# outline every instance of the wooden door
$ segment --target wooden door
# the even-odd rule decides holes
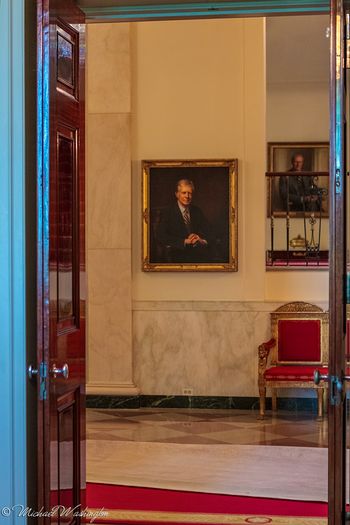
[[[347,188],[345,134],[346,128],[346,97],[345,73],[346,55],[345,50],[346,20],[343,0],[331,0],[331,80],[330,103],[330,254],[329,299],[329,316],[330,328],[329,351],[330,355],[329,362],[328,390],[329,394],[329,457],[328,466],[329,488],[329,525],[343,525],[346,521],[346,398],[345,392],[346,370],[346,354],[345,350],[346,336],[346,236],[347,232],[346,223],[347,219],[346,198]]]
[[[76,524],[80,522],[79,511],[84,509],[85,465],[85,276],[84,201],[85,197],[84,178],[84,97],[85,31],[84,16],[72,0],[38,0],[38,182],[37,186],[38,222],[37,286],[38,298],[38,361],[37,365],[39,432],[38,456],[39,460],[39,498],[38,507],[52,511],[56,505],[63,506],[53,516],[41,518],[41,523],[67,523]]]

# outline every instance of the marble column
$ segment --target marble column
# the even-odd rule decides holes
[[[93,24],[87,26],[87,158],[86,166],[87,188],[87,257],[88,279],[87,344],[88,371],[87,394],[129,395],[139,393],[133,381],[132,342],[131,267],[131,162],[130,139],[130,24]]]

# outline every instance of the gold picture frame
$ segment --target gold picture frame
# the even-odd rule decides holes
[[[329,142],[268,142],[267,203],[267,216],[281,217],[285,217],[287,213],[286,205],[281,198],[280,184],[282,179],[287,179],[283,174],[290,175],[289,179],[295,178],[298,172],[293,169],[293,157],[300,156],[304,159],[301,174],[309,180],[311,179],[310,174],[315,174],[312,178],[312,185],[318,193],[321,200],[320,208],[322,213],[322,217],[329,217]],[[301,209],[294,209],[292,205],[289,211],[289,217],[303,217],[305,212]],[[306,209],[305,216],[307,217],[311,216],[312,211]]]
[[[174,271],[213,272],[238,271],[238,247],[237,236],[238,230],[237,197],[238,163],[237,159],[207,160],[142,160],[142,270],[146,272],[165,272]],[[179,190],[189,190],[191,201],[182,208],[179,195]],[[186,224],[182,212],[188,207],[190,218]]]

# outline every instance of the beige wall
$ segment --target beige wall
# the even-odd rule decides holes
[[[265,169],[265,83],[264,52],[264,19],[237,20],[229,19],[137,24],[132,26],[132,149],[133,175],[133,300],[264,300],[264,229],[265,191],[263,174]],[[239,269],[237,273],[156,274],[141,272],[141,217],[138,205],[141,201],[141,183],[140,160],[155,159],[239,158]]]
[[[266,125],[268,142],[278,142],[329,141],[329,104],[328,83],[311,81],[307,82],[285,82],[281,81],[277,83],[271,83],[267,85],[267,116]],[[302,270],[291,272],[267,272],[265,280],[265,297],[266,301],[289,300],[328,301],[328,271]],[[322,245],[328,245],[328,220],[325,220],[322,226]],[[269,227],[267,222],[266,246],[269,246]],[[302,224],[296,233],[303,232]]]
[[[329,106],[328,83],[322,82],[290,82],[286,83],[282,82],[268,84],[267,89],[267,121],[266,121],[268,141],[282,141],[282,132],[285,141],[293,141],[297,142],[304,141],[329,141]]]

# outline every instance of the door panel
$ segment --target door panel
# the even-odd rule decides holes
[[[60,124],[57,128],[56,142],[57,146],[57,168],[56,189],[54,197],[55,201],[52,206],[56,213],[53,236],[55,243],[53,247],[53,278],[57,276],[57,281],[55,290],[57,309],[57,329],[60,334],[65,331],[77,329],[79,325],[79,304],[77,300],[79,296],[79,277],[77,235],[74,227],[79,217],[79,203],[77,199],[78,181],[77,168],[77,150],[79,142],[78,130],[71,129]]]
[[[85,60],[84,17],[72,0],[44,0],[38,7],[39,60],[38,77],[38,95],[42,94],[43,110],[39,115],[38,127],[39,157],[38,199],[38,367],[41,372],[38,387],[39,433],[42,439],[39,445],[39,483],[41,488],[38,508],[52,509],[56,505],[63,506],[53,518],[41,518],[41,522],[79,524],[81,519],[76,514],[80,507],[85,507],[85,443],[85,297],[85,220],[84,201],[85,197],[84,178],[84,66]]]
[[[61,520],[64,516],[64,522],[67,522],[67,518],[73,518],[72,513],[69,509],[78,509],[81,502],[80,496],[79,469],[79,446],[80,437],[79,426],[79,414],[80,410],[79,403],[80,393],[78,389],[61,396],[57,396],[55,409],[56,409],[56,423],[55,433],[57,437],[57,441],[51,441],[51,462],[52,466],[51,483],[51,508],[55,505],[62,505],[66,510],[61,513]],[[72,523],[77,523],[73,519]]]

